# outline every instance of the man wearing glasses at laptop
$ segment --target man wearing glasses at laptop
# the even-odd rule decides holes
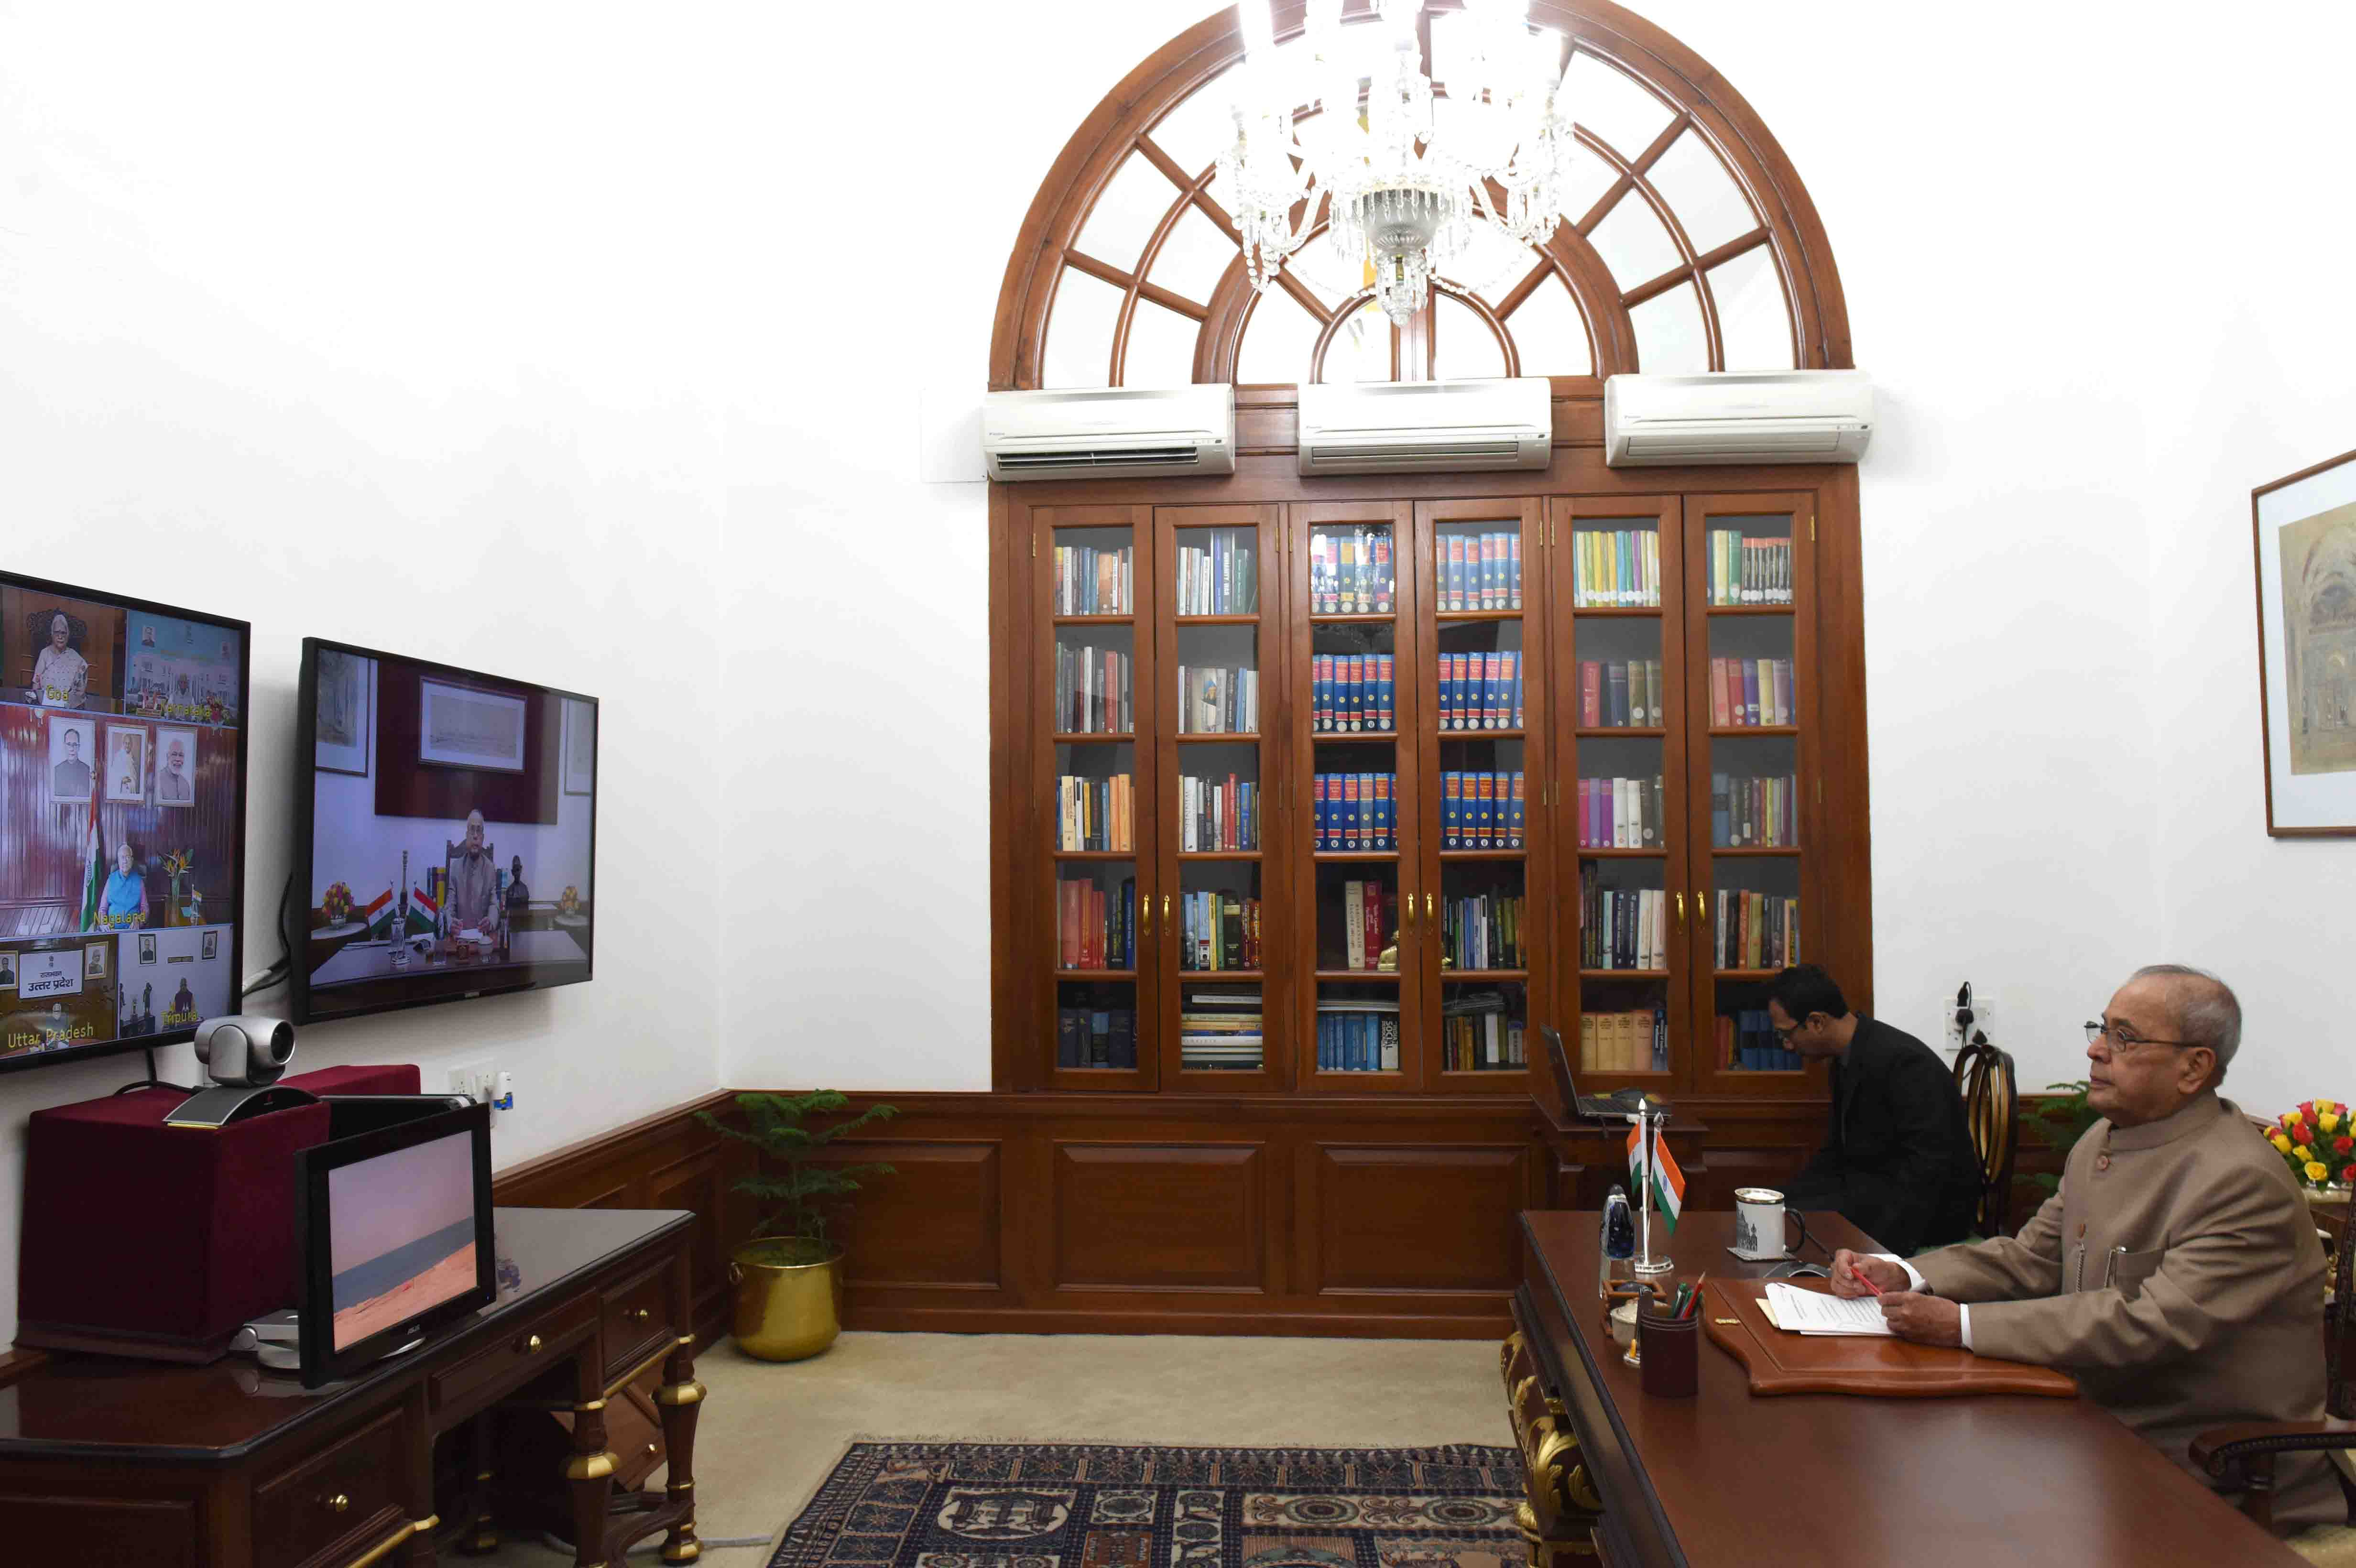
[[[2089,1104],[2102,1115],[2069,1154],[2061,1189],[2015,1236],[1943,1249],[1905,1263],[1839,1251],[1831,1274],[1835,1294],[1856,1297],[1879,1286],[1886,1320],[1901,1338],[2072,1371],[2086,1393],[2190,1470],[2189,1442],[2204,1430],[2233,1423],[2319,1421],[2326,1392],[2320,1358],[2325,1262],[2313,1221],[2282,1163],[2238,1107],[2216,1093],[2241,1040],[2241,1010],[2233,991],[2214,976],[2179,965],[2140,968],[2113,997],[2100,1021],[2087,1023]],[[2347,1520],[2347,1503],[2323,1456],[2284,1454],[2277,1458],[2273,1518],[2278,1532]]]

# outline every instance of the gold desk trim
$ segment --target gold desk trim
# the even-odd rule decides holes
[[[604,1388],[604,1397],[608,1400],[647,1371],[674,1352],[676,1346],[664,1343]]]
[[[424,1534],[439,1526],[439,1515],[428,1515],[424,1520],[405,1521],[390,1536],[348,1564],[348,1568],[369,1568],[415,1536]]]

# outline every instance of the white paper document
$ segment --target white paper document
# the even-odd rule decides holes
[[[1762,1299],[1763,1308],[1775,1327],[1806,1335],[1834,1335],[1893,1337],[1877,1300],[1870,1297],[1843,1298],[1779,1282],[1770,1282]]]

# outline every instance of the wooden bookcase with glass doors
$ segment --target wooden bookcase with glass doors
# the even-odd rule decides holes
[[[1811,955],[1822,806],[1813,492],[1777,494],[1045,507],[1027,510],[1032,549],[1022,606],[1029,810],[1016,815],[1016,987],[1037,1053],[1023,1087],[1178,1093],[1528,1094],[1544,1071],[1540,1025],[1561,1029],[1588,1092],[1631,1084],[1709,1097],[1801,1098],[1822,1091],[1763,1026],[1763,982],[1784,962]]]

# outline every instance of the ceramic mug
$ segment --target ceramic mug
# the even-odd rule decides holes
[[[1782,1191],[1761,1188],[1738,1188],[1733,1245],[1735,1252],[1761,1256],[1796,1255],[1798,1248],[1809,1240],[1804,1219],[1798,1211],[1786,1208]],[[1797,1240],[1788,1238],[1786,1221],[1799,1225]]]

